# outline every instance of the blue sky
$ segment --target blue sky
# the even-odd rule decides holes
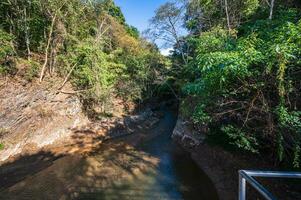
[[[166,2],[168,1],[166,0],[115,0],[115,3],[121,8],[124,15],[128,24],[132,25],[139,29],[140,32],[144,31],[148,26],[148,20],[154,16],[154,11],[161,5]]]
[[[148,28],[149,20],[150,19],[154,16],[155,12],[155,10],[163,4],[169,0],[115,0],[116,5],[117,5],[122,8],[121,9],[126,19],[127,23],[136,27],[141,33]],[[170,54],[169,53],[170,48],[168,49],[161,49],[162,54],[166,55]],[[157,42],[159,47],[161,46],[160,42],[159,41]]]

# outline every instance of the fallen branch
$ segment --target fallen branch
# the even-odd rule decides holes
[[[74,91],[70,91],[58,90],[58,93],[69,94],[76,94],[85,92],[90,90],[91,89],[87,89],[85,90],[80,90]]]
[[[63,83],[62,84],[59,88],[58,90],[62,90],[62,89],[65,85],[69,79],[69,78],[71,75],[73,71],[77,65],[77,63],[75,63],[65,78]]]

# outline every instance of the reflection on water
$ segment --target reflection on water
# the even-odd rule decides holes
[[[105,146],[95,154],[84,157],[76,156],[68,156],[54,160],[44,168],[35,174],[29,174],[23,175],[17,183],[4,189],[0,190],[0,194],[3,199],[28,199],[32,200],[37,199],[86,199],[115,200],[153,200],[157,199],[168,200],[192,200],[196,199],[201,200],[212,200],[217,199],[215,190],[207,176],[199,170],[196,165],[185,152],[171,141],[170,136],[176,120],[171,112],[165,111],[165,116],[157,126],[151,130],[157,136],[137,147],[133,147],[126,142],[116,142]],[[47,158],[40,156],[40,162],[44,162]],[[18,169],[15,164],[14,169]],[[20,167],[21,172],[24,169]]]

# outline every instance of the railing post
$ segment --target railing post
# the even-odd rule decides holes
[[[241,174],[240,172],[239,175],[239,198],[238,196],[239,200],[246,200],[246,180]]]
[[[246,184],[247,182],[257,190],[265,199],[270,200],[276,200],[276,197],[272,194],[255,179],[252,177],[260,177],[281,178],[294,178],[301,179],[301,173],[299,172],[293,172],[265,171],[257,171],[243,170],[239,170],[239,192],[238,199],[241,200],[246,200]]]

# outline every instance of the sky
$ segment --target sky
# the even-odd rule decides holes
[[[155,12],[156,9],[161,5],[168,1],[169,0],[115,0],[116,5],[118,5],[121,9],[126,19],[127,23],[136,27],[141,33],[148,28],[149,20],[150,19],[154,16]],[[170,49],[161,49],[161,53],[165,55],[168,55]],[[160,47],[160,44],[157,45]]]

